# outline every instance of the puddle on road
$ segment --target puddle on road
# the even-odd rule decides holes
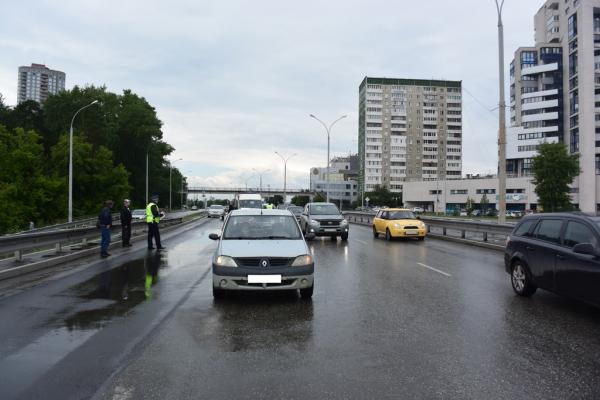
[[[159,280],[159,270],[166,265],[166,261],[162,254],[154,252],[148,254],[143,258],[129,262],[99,274],[88,280],[69,289],[65,294],[76,299],[75,304],[64,312],[63,320],[66,327],[70,329],[98,329],[115,317],[124,315],[141,303],[152,298],[154,294],[153,288]]]

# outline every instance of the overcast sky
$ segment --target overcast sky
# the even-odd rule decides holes
[[[498,103],[498,84],[496,8],[493,0],[355,1],[284,1],[280,0],[98,1],[4,1],[0,6],[0,91],[11,106],[16,103],[17,67],[35,62],[66,72],[67,87],[90,84],[104,85],[116,93],[128,88],[145,97],[155,107],[164,125],[165,140],[176,148],[173,158],[184,158],[177,165],[193,183],[224,186],[249,184],[257,187],[259,178],[252,177],[252,169],[271,170],[263,176],[263,185],[282,187],[283,163],[274,150],[286,155],[299,154],[288,162],[288,187],[308,187],[309,168],[326,164],[326,135],[322,126],[307,116],[312,113],[329,122],[344,114],[349,115],[332,129],[331,156],[357,152],[358,118],[358,87],[364,76],[377,77],[463,80],[463,174],[493,172],[496,164],[497,113],[491,111]],[[509,63],[517,47],[533,44],[533,15],[543,5],[543,0],[506,0],[504,15],[507,83]]]

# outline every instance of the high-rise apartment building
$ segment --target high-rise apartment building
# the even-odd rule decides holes
[[[573,184],[579,207],[583,212],[595,212],[600,209],[600,93],[600,0],[547,0],[535,16],[535,47],[518,49],[511,67],[511,120],[513,127],[509,129],[507,145],[508,172],[516,175],[528,173],[530,162],[540,141],[563,141],[571,153],[579,155],[581,174]]]
[[[18,72],[18,103],[29,100],[34,100],[41,104],[47,99],[50,94],[55,94],[65,89],[65,80],[66,76],[64,72],[52,70],[41,64],[32,63],[30,67],[24,66],[19,67]]]
[[[359,194],[370,191],[377,186],[385,187],[394,192],[402,192],[403,181],[461,179],[462,165],[462,85],[460,81],[420,80],[365,77],[359,88]]]

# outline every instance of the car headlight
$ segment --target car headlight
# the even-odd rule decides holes
[[[312,225],[319,225],[319,221],[312,219],[310,221],[311,226]]]
[[[397,223],[394,223],[393,226],[394,228],[399,229],[401,228],[401,225]]]
[[[348,223],[349,222],[345,219],[344,218],[341,222],[341,225],[347,225]]]
[[[426,228],[426,224],[422,222],[420,222],[420,227],[424,229]]]
[[[293,267],[306,266],[310,265],[313,263],[313,259],[311,255],[307,254],[296,257],[291,266]]]
[[[222,255],[217,257],[214,264],[220,267],[237,267],[237,265],[234,259],[228,256],[222,256]]]

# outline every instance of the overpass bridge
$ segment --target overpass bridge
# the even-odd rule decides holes
[[[270,197],[272,196],[279,195],[283,196],[285,190],[277,188],[262,188],[234,187],[187,187],[187,195],[194,194],[242,194],[259,193],[262,195]],[[316,193],[307,189],[286,189],[287,195],[301,195],[308,196],[312,200]]]

